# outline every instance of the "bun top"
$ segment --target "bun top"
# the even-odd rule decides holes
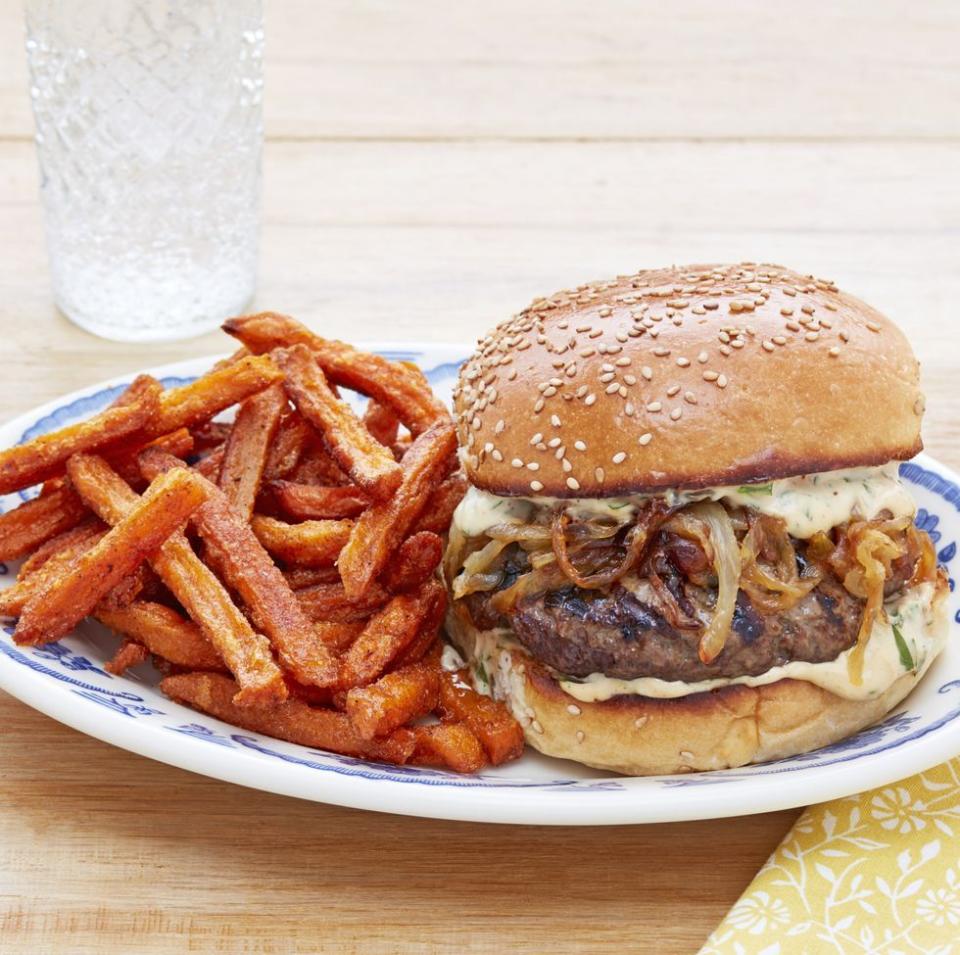
[[[695,265],[654,270],[586,284],[538,300],[484,337],[461,371],[454,398],[464,466],[473,485],[498,494],[519,496],[596,497],[745,483],[911,458],[922,447],[919,430],[924,405],[919,386],[919,366],[901,330],[871,307],[838,289],[833,282],[770,265]]]

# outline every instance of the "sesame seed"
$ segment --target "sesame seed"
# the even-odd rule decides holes
[[[690,391],[686,391],[684,395],[684,399],[691,404],[697,404],[697,398],[695,394]]]
[[[654,413],[662,411],[662,403],[659,401],[655,401],[647,404],[646,407],[646,411]]]
[[[880,326],[876,323],[872,321],[867,321],[865,324],[868,329],[873,332],[878,333],[880,330]]]
[[[776,349],[774,345],[771,341],[765,340],[761,344],[763,349],[768,352],[772,352]]]
[[[702,364],[707,362],[709,357],[707,351],[701,351],[697,357],[697,361]]]
[[[592,348],[588,348],[582,349],[579,353],[581,357],[586,358],[592,357],[596,353],[596,349]]]
[[[572,471],[572,464],[568,459],[564,458],[562,454],[556,454],[557,458],[561,461],[562,469],[564,473],[568,473]]]
[[[849,334],[844,331],[840,331],[837,336],[845,343],[849,341]]]
[[[819,339],[819,332],[813,331],[809,331],[804,336],[806,341],[813,342]]]
[[[791,317],[794,313],[794,309],[789,307],[784,307],[780,309],[780,314],[785,317]]]
[[[581,715],[582,711],[580,707],[575,704],[568,704],[567,711],[572,715],[577,716]]]
[[[543,395],[546,398],[552,397],[557,394],[557,388],[552,386],[551,386],[544,390]]]
[[[611,459],[613,464],[620,464],[624,462],[627,456],[625,452],[621,451],[614,454]]]
[[[828,350],[828,354],[832,357],[838,357],[840,353],[840,348],[837,346],[833,346]]]
[[[566,480],[566,484],[568,488],[575,491],[580,489],[580,485],[576,478],[572,477],[568,477]]]
[[[532,491],[537,492],[542,491],[544,486],[539,480],[532,480],[529,485]]]
[[[529,442],[530,445],[535,445],[541,442],[543,438],[542,433],[538,432],[532,436]]]
[[[628,367],[631,363],[631,359],[626,356],[622,356],[616,360],[615,364],[620,367]]]
[[[503,454],[497,449],[492,450],[492,456],[495,461],[499,462],[503,462]]]
[[[676,384],[667,389],[667,397],[672,397],[677,394],[680,390],[680,384]]]
[[[778,336],[774,336],[772,340],[774,344],[781,346],[785,345],[787,340],[784,336],[780,335],[776,335]]]
[[[545,403],[543,398],[539,398],[534,405],[534,412],[539,413],[543,408]]]
[[[683,411],[682,407],[677,407],[672,410],[670,414],[670,418],[675,421],[679,419],[682,415]]]
[[[598,315],[601,317],[607,317],[612,316],[613,312],[612,308],[608,306],[603,306],[598,311]]]
[[[566,450],[565,446],[561,445],[556,448],[554,455],[557,460],[561,460],[565,456]]]
[[[715,371],[704,371],[702,375],[703,379],[707,381],[716,381],[720,375]]]
[[[554,448],[558,447],[561,443],[561,438],[557,437],[554,437],[547,443],[550,448]]]
[[[802,312],[808,315],[813,315],[815,311],[815,307],[808,305],[804,305],[800,307]]]
[[[538,720],[534,719],[530,724],[534,731],[540,734],[544,733],[543,727]]]
[[[617,392],[621,387],[618,383],[614,381],[606,386],[605,393],[609,395]]]
[[[686,367],[690,365],[689,359],[682,357],[678,357],[676,360],[676,364],[681,367]]]
[[[524,464],[522,460],[518,458],[513,458],[511,463],[514,468],[522,468]]]
[[[797,322],[789,321],[785,323],[787,329],[796,332],[800,331],[801,326]]]
[[[653,354],[659,357],[664,357],[669,356],[670,350],[662,346],[659,346],[653,350]]]
[[[635,385],[637,380],[635,376],[631,374],[626,374],[623,378],[625,384],[629,386]]]
[[[648,722],[649,718],[646,714],[635,719],[635,728],[641,728]]]
[[[827,302],[829,303],[824,303],[824,306],[827,310],[835,312],[839,309],[835,304]]]
[[[586,451],[587,447],[585,443],[581,440],[574,441],[574,448],[580,452]]]
[[[582,743],[585,739],[585,735],[582,730],[578,730],[576,734],[576,738],[578,743]]]
[[[528,470],[533,471],[538,471],[540,467],[539,463],[535,462],[528,462],[526,466]]]
[[[641,373],[645,380],[652,380],[652,369],[648,366],[643,366],[641,369]]]
[[[552,414],[550,420],[552,427],[561,427],[561,420],[556,414]]]
[[[720,374],[716,382],[717,386],[722,389],[726,387],[728,383],[728,379],[724,374]]]
[[[598,483],[603,483],[605,478],[605,472],[603,468],[598,466],[594,470],[595,477]]]
[[[650,432],[646,432],[638,438],[640,446],[645,446],[649,444],[652,439],[652,435]]]
[[[615,373],[612,371],[599,375],[599,381],[602,383],[607,383],[615,378]]]
[[[614,365],[610,363],[603,363],[601,366],[601,371],[605,372],[614,373],[615,369]]]

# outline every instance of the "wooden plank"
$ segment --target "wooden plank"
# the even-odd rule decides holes
[[[373,0],[331,0],[319,7],[311,0],[268,0],[267,10],[266,101],[267,132],[274,137],[630,138],[793,139],[912,138],[960,137],[960,62],[955,49],[960,7],[950,0],[853,2],[801,6],[791,0],[691,1],[665,6],[657,0],[589,2],[582,0],[495,0],[467,5],[428,0],[412,5],[391,5]],[[20,4],[0,3],[0,133],[5,136],[31,136]]]
[[[68,951],[73,955],[126,955],[131,952],[177,955],[188,950],[221,953],[409,952],[490,953],[508,944],[511,952],[621,952],[625,950],[690,954],[723,915],[732,895],[750,880],[796,814],[785,812],[722,822],[606,828],[491,826],[424,820],[342,809],[241,789],[134,756],[72,731],[0,693],[0,764],[0,949],[7,955]],[[666,909],[678,915],[667,923],[662,916]]]

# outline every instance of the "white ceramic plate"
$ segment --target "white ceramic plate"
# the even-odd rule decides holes
[[[530,751],[514,764],[469,778],[430,769],[386,766],[312,750],[237,729],[170,701],[155,688],[156,674],[147,664],[119,679],[102,670],[117,642],[105,629],[84,622],[70,637],[41,648],[16,648],[7,625],[0,634],[0,687],[36,709],[80,731],[137,753],[209,776],[273,792],[352,807],[439,818],[506,823],[594,825],[671,821],[740,815],[805,805],[879,786],[918,772],[960,753],[960,649],[955,642],[960,618],[957,596],[951,592],[952,641],[914,693],[889,717],[852,738],[815,752],[769,764],[735,770],[679,776],[628,778],[600,773],[569,762],[544,758]],[[920,504],[917,522],[935,540],[941,562],[953,570],[960,536],[960,478],[923,454],[900,468]],[[0,448],[87,416],[108,403],[133,374],[50,402],[0,428]],[[448,396],[466,348],[454,346],[377,343],[372,348],[390,357],[417,360],[440,395]],[[207,370],[214,359],[196,359],[151,371],[168,384],[177,384]],[[12,583],[16,567],[0,565],[0,589]],[[17,505],[19,494],[0,499],[0,511]]]

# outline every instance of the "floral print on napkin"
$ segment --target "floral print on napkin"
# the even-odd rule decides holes
[[[792,955],[796,953],[822,953],[902,955],[960,955],[960,762],[958,758],[895,784],[807,809],[702,949],[700,955]]]

